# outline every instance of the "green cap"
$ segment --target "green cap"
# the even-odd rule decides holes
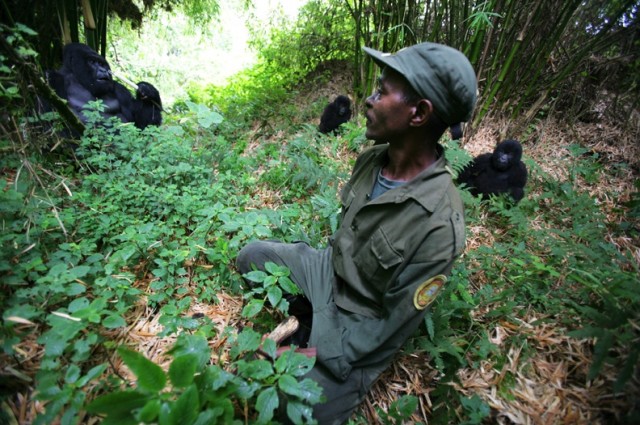
[[[434,106],[435,112],[447,125],[451,126],[470,120],[476,101],[476,95],[477,87],[476,76],[472,66],[463,53],[451,47],[435,43],[425,42],[402,49],[394,54],[381,52],[364,46],[364,51],[383,69],[386,65],[404,76],[416,92],[422,97],[431,101]]]

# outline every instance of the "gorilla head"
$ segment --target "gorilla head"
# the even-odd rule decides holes
[[[501,143],[498,146],[494,151],[492,155],[492,163],[494,168],[501,171],[504,171],[510,168],[511,166],[519,163],[522,156],[522,148],[520,143],[515,140],[506,140]]]
[[[65,46],[63,50],[63,65],[68,71],[73,73],[80,83],[95,97],[100,97],[105,94],[113,92],[114,88],[114,83],[109,65],[105,59],[87,45],[80,43],[70,43]]]

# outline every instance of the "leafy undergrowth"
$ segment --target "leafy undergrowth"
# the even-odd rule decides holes
[[[293,352],[274,360],[275,344],[260,339],[282,319],[291,285],[287,271],[273,266],[267,274],[250,276],[259,285],[247,292],[233,265],[238,251],[250,239],[302,240],[321,247],[338,225],[339,206],[336,194],[366,142],[357,119],[338,137],[321,136],[310,124],[264,138],[240,131],[214,110],[187,102],[179,120],[141,132],[129,125],[98,126],[87,133],[72,156],[39,156],[4,139],[0,184],[2,308],[2,414],[23,423],[138,423],[186,424],[269,423],[280,408],[296,423],[307,423],[311,405],[323,397],[314,382],[299,379],[313,363]],[[547,139],[524,147],[530,174],[527,197],[514,207],[500,198],[483,203],[464,192],[468,233],[467,250],[455,268],[449,284],[417,333],[351,419],[353,423],[573,423],[630,423],[637,417],[640,293],[638,289],[638,190],[629,164],[618,162],[611,168],[575,140],[559,146]],[[446,152],[456,170],[469,158],[469,153],[450,141]],[[542,147],[555,150],[556,157],[535,157]],[[601,184],[615,178],[619,186]]]

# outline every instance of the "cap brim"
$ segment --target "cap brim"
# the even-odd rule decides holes
[[[382,52],[368,47],[363,47],[363,49],[374,61],[381,69],[387,66],[404,75],[404,72],[394,55],[387,53]]]

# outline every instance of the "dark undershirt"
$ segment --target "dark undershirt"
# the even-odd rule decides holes
[[[406,183],[405,181],[401,181],[391,180],[386,178],[381,174],[382,168],[378,172],[377,179],[376,177],[370,198],[372,200],[376,198],[387,191],[391,189],[396,188]]]

